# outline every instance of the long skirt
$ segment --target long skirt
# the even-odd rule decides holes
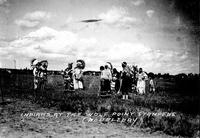
[[[106,91],[110,91],[111,89],[111,87],[110,82],[111,84],[110,80],[106,79],[104,79],[104,90]]]
[[[132,88],[131,78],[129,77],[124,77],[122,80],[122,82],[121,91],[123,95],[128,95],[129,91],[130,93]]]
[[[137,82],[137,87],[139,95],[140,94],[145,94],[145,86],[146,88],[145,84],[145,80],[141,80]]]
[[[100,91],[105,91],[104,79],[101,79],[100,82]]]
[[[81,80],[73,79],[74,89],[83,89],[83,82]]]

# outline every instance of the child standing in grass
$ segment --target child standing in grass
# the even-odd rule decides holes
[[[149,80],[149,87],[150,93],[154,93],[155,91],[155,83],[152,77],[150,77]]]

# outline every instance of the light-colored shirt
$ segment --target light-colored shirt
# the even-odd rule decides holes
[[[76,68],[75,67],[73,74],[75,78],[76,79],[80,79],[82,77],[83,73],[82,69]]]
[[[102,79],[106,79],[111,80],[112,79],[112,75],[110,69],[104,69],[101,73],[101,77]]]
[[[137,74],[138,80],[139,81],[140,81],[148,79],[148,77],[146,73],[144,72],[140,73]]]

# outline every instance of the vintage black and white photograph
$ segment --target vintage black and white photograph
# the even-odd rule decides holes
[[[199,86],[200,82],[199,63],[200,35],[200,0],[195,0],[0,0],[0,138],[136,138],[200,138],[200,103]]]

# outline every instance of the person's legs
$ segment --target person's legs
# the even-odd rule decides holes
[[[120,81],[118,80],[116,80],[115,87],[115,91],[118,92],[119,90],[120,85]]]
[[[143,86],[142,81],[138,81],[137,85],[138,93],[139,94],[143,94]]]
[[[145,87],[145,81],[143,79],[142,84],[142,94],[145,94],[145,89],[146,85]]]
[[[122,99],[127,99],[128,90],[129,88],[128,89],[129,85],[128,83],[129,83],[127,78],[124,78],[122,84],[122,96],[123,94]]]

